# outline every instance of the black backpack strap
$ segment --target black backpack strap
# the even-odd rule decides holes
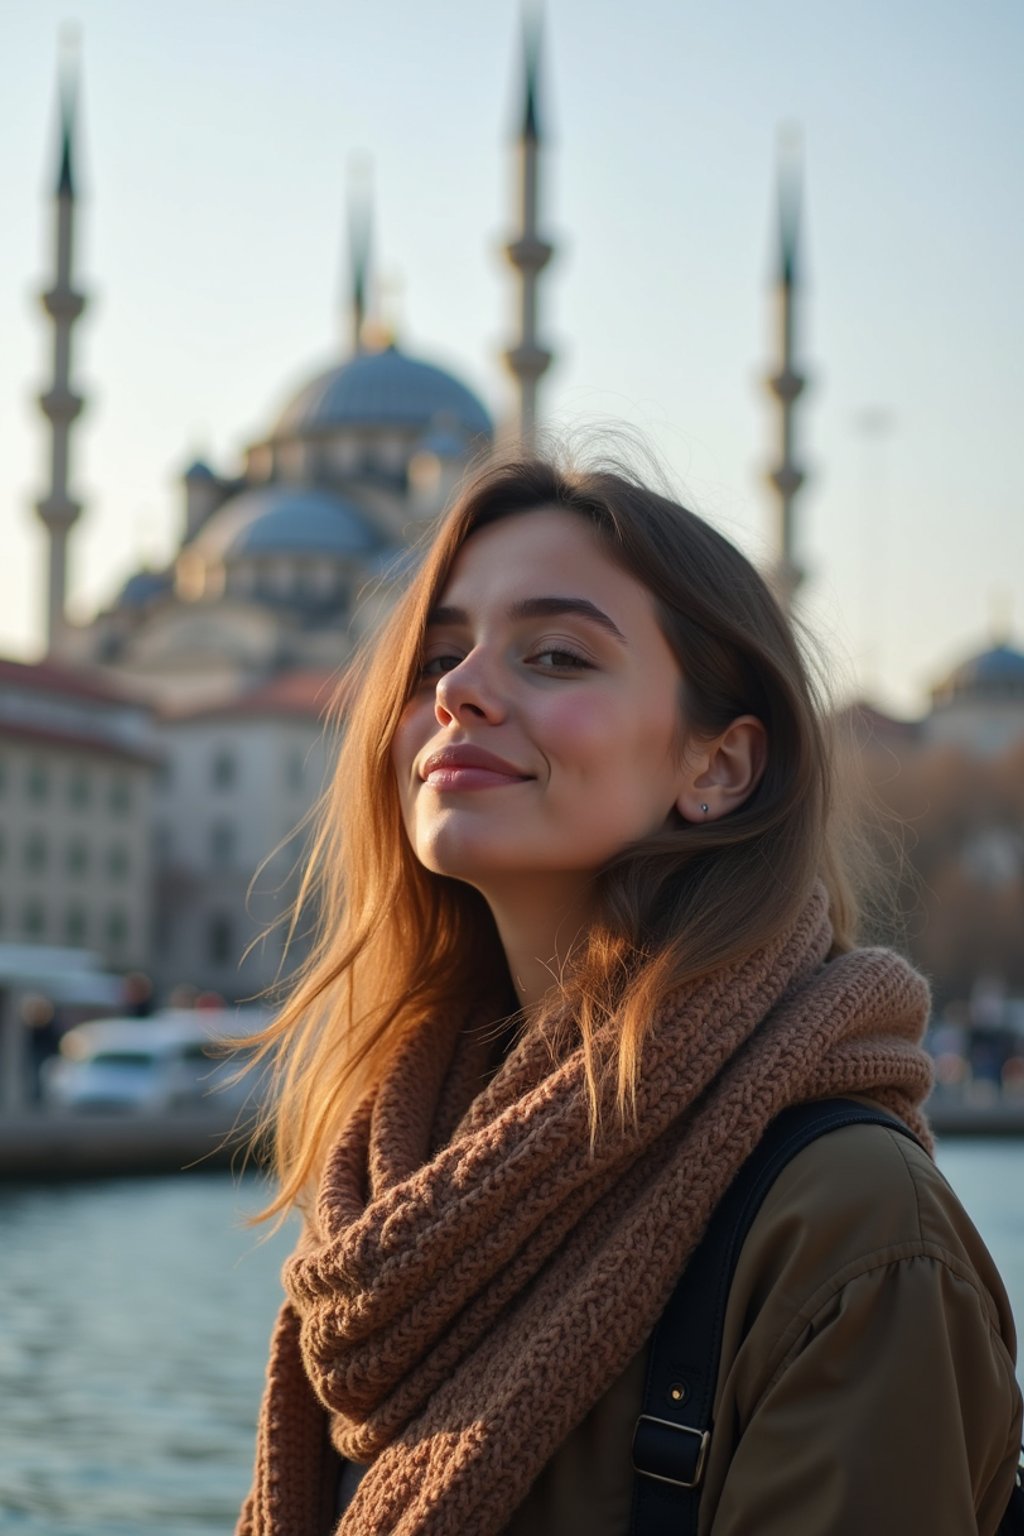
[[[1004,1516],[997,1530],[997,1536],[1024,1536],[1024,1445],[1022,1445],[1017,1472],[1008,1507]]]
[[[848,1099],[809,1101],[786,1110],[773,1121],[723,1197],[661,1316],[651,1342],[644,1397],[633,1440],[634,1480],[630,1536],[696,1536],[700,1491],[712,1430],[712,1410],[719,1369],[725,1313],[732,1280],[744,1239],[769,1189],[788,1162],[808,1144],[832,1130],[859,1123],[884,1125],[916,1140],[907,1126],[895,1117]]]

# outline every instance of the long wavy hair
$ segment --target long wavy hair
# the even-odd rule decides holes
[[[396,728],[418,680],[425,627],[463,543],[480,527],[517,514],[549,507],[569,510],[593,528],[609,558],[647,587],[682,675],[681,719],[697,738],[713,739],[742,713],[762,720],[768,740],[766,768],[745,804],[722,819],[694,825],[679,819],[618,853],[597,875],[594,922],[578,943],[558,989],[559,1015],[570,1020],[583,1049],[594,1137],[601,1133],[601,1108],[612,1085],[618,1114],[631,1114],[646,1034],[666,994],[761,947],[792,922],[819,877],[829,893],[835,954],[854,944],[858,908],[847,869],[826,714],[790,624],[765,581],[743,554],[699,516],[617,471],[568,467],[536,457],[487,464],[468,479],[437,528],[418,572],[344,685],[344,736],[333,778],[316,812],[315,831],[292,918],[292,931],[312,913],[313,945],[273,1023],[255,1039],[258,1059],[272,1066],[273,1087],[258,1135],[272,1139],[278,1191],[261,1217],[306,1207],[329,1145],[360,1097],[384,1077],[401,1037],[434,1011],[493,1009],[497,1023],[512,996],[506,963],[488,907],[475,889],[422,867],[405,834],[391,755]],[[598,1032],[615,1043],[612,1052],[596,1050]]]

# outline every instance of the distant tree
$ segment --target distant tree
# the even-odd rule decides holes
[[[972,757],[960,749],[905,742],[890,745],[868,740],[851,749],[855,760],[846,762],[849,789],[863,833],[876,862],[877,878],[886,889],[890,901],[873,899],[870,937],[902,948],[931,977],[937,1004],[967,997],[980,970],[1002,976],[1011,991],[1024,992],[1024,740],[995,758]]]

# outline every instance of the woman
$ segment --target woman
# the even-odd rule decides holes
[[[890,1109],[930,1146],[921,1107],[931,1075],[919,1043],[929,1007],[925,983],[894,953],[854,949],[857,908],[843,860],[828,746],[799,649],[764,581],[727,541],[685,509],[619,475],[524,460],[483,469],[463,490],[354,686],[345,742],[300,904],[317,897],[320,939],[306,973],[264,1044],[281,1052],[275,1136],[281,1188],[271,1213],[299,1204],[306,1219],[271,1348],[253,1484],[238,1530],[294,1536],[324,1532],[625,1536],[630,1527],[632,1441],[651,1333],[715,1206],[773,1118],[790,1103],[851,1093]],[[731,1290],[699,1527],[713,1535],[995,1530],[1010,1491],[1021,1422],[1010,1311],[989,1255],[923,1149],[880,1126],[852,1126],[809,1146],[780,1176],[750,1231]]]

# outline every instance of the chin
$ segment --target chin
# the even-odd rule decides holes
[[[527,848],[511,839],[482,838],[471,834],[463,828],[431,828],[430,834],[412,839],[413,850],[420,863],[434,874],[461,881],[483,891],[496,880],[535,873],[544,876],[540,859],[531,859]]]
[[[417,846],[415,850],[417,858],[424,867],[435,874],[468,883],[480,888],[487,884],[489,877],[509,872],[506,861],[496,857],[492,853],[461,847],[432,845],[426,846]]]

